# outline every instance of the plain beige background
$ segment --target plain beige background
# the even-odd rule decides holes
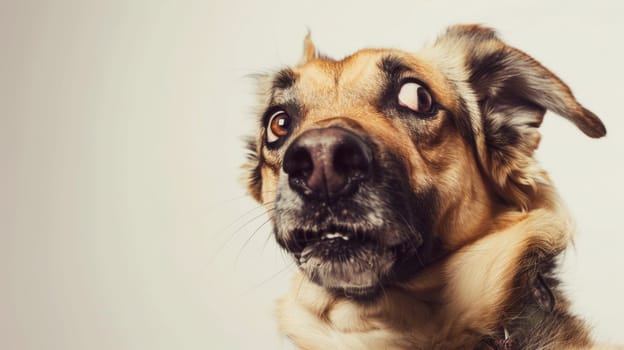
[[[309,27],[320,50],[337,58],[364,46],[386,46],[414,50],[431,41],[449,24],[474,21],[496,27],[507,41],[531,54],[560,75],[571,86],[582,103],[602,117],[609,131],[606,139],[590,140],[563,119],[549,113],[543,126],[543,141],[537,156],[548,169],[579,224],[575,250],[566,255],[565,286],[577,310],[591,322],[599,339],[624,342],[623,271],[624,266],[623,177],[624,142],[623,1],[475,1],[419,0],[372,2],[352,1],[68,1],[4,1],[0,3],[0,330],[0,349],[273,349],[282,347],[272,314],[274,300],[284,291],[293,268],[289,259],[275,246],[262,209],[245,197],[238,179],[244,154],[241,137],[251,131],[254,123],[252,74],[275,69],[298,61],[303,37]]]

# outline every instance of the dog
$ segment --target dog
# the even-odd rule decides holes
[[[601,120],[577,101],[566,84],[532,57],[502,41],[494,30],[478,25],[459,25],[448,28],[434,43],[415,54],[397,50],[365,49],[338,61],[318,53],[308,34],[300,64],[258,77],[260,104],[258,134],[250,139],[245,175],[249,194],[267,208],[277,242],[292,256],[298,267],[290,290],[277,304],[278,327],[299,349],[576,349],[597,348],[584,321],[571,313],[557,281],[558,258],[573,238],[570,219],[548,176],[532,156],[540,141],[539,127],[547,110],[572,121],[585,135],[597,139],[607,134]]]

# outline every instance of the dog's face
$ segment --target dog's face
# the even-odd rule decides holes
[[[452,28],[431,47],[415,54],[392,50],[363,50],[339,61],[318,56],[307,38],[303,63],[263,78],[262,117],[258,135],[251,144],[249,187],[253,196],[269,208],[276,239],[293,257],[305,275],[311,280],[333,292],[363,298],[373,297],[386,286],[407,281],[436,259],[487,233],[493,214],[507,208],[529,209],[532,191],[544,176],[531,157],[539,141],[538,129],[547,108],[573,121],[588,136],[599,137],[606,133],[598,118],[578,104],[565,84],[529,56],[502,43],[491,30],[474,26],[460,26]]]

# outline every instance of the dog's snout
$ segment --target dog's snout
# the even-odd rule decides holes
[[[356,189],[359,183],[370,174],[372,162],[372,153],[370,147],[358,136],[352,132],[340,127],[328,127],[308,130],[295,139],[286,152],[283,164],[283,169],[288,175],[291,188],[301,194],[307,196],[318,196],[324,198],[329,198],[347,194]]]

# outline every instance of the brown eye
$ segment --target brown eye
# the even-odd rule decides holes
[[[424,87],[415,82],[411,81],[403,84],[400,89],[398,96],[398,101],[400,105],[406,107],[415,112],[420,113],[429,113],[433,112],[434,106],[433,99],[429,91]]]
[[[290,117],[285,111],[280,110],[274,113],[269,119],[267,126],[267,142],[272,143],[287,135],[290,131],[291,122]]]

